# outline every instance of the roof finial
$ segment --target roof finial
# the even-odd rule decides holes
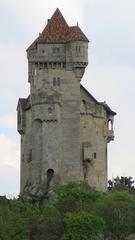
[[[77,26],[79,26],[79,22],[77,20]]]

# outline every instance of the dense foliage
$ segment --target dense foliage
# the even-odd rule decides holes
[[[131,191],[135,193],[134,181],[132,177],[131,176],[127,177],[123,176],[120,177],[118,176],[112,180],[110,179],[108,182],[108,190],[112,191],[119,190],[127,190],[131,192]]]
[[[104,193],[93,190],[84,182],[74,183],[72,182],[57,188],[57,197],[52,205],[48,207],[43,204],[43,199],[33,196],[29,200],[20,196],[18,199],[8,199],[5,197],[0,196],[0,240],[8,240],[12,239],[17,240],[90,240],[100,239],[125,240],[131,233],[135,233],[135,196],[133,192],[131,193],[126,190],[116,191],[111,191]]]

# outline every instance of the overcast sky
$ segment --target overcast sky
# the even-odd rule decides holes
[[[115,132],[115,141],[110,143],[108,147],[108,159],[109,177],[120,175],[131,176],[135,177],[135,110],[134,106],[135,100],[135,1],[133,0],[53,0],[25,0],[21,1],[15,0],[1,0],[0,3],[0,93],[0,195],[6,194],[11,196],[19,193],[19,177],[20,159],[19,161],[20,137],[16,130],[16,110],[17,102],[19,97],[26,97],[29,93],[29,85],[27,81],[27,60],[25,51],[46,25],[48,17],[49,19],[58,6],[69,24],[75,26],[77,22],[90,41],[89,48],[89,65],[86,70],[82,83],[98,101],[106,101],[112,109],[117,112],[114,128]]]

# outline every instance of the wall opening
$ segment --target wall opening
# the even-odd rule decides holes
[[[113,119],[109,119],[108,122],[108,130],[114,131],[113,130]]]
[[[82,103],[85,104],[86,104],[86,102],[83,98]]]
[[[60,77],[53,77],[53,86],[58,86],[59,88],[60,84]]]
[[[52,112],[52,108],[50,106],[48,109],[48,114],[51,114]]]
[[[54,170],[52,169],[48,169],[47,172],[47,178],[46,189],[48,192],[50,185],[50,184],[52,180],[52,179],[54,176]]]
[[[93,154],[94,159],[98,158],[97,157],[97,155],[95,151]]]
[[[48,169],[47,172],[47,177],[53,177],[54,173],[54,170],[52,169]]]
[[[108,122],[108,129],[111,130],[112,130],[112,123],[110,119]]]

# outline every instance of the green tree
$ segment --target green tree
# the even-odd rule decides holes
[[[11,200],[6,203],[8,204],[0,204],[0,239],[3,240],[7,240],[11,239],[18,240],[24,240],[28,239],[28,228],[27,224],[25,220],[26,219],[21,216],[20,208],[18,206],[17,200]]]
[[[77,213],[66,213],[64,218],[65,228],[65,232],[63,236],[62,235],[62,240],[93,240],[98,238],[96,237],[99,237],[104,233],[105,229],[105,224],[102,218],[99,217],[85,212],[81,212]]]
[[[63,214],[67,212],[82,211],[91,212],[95,211],[94,208],[96,201],[104,194],[91,188],[87,183],[82,181],[83,182],[70,182],[67,184],[60,186],[57,190],[57,200],[55,203],[55,205],[59,211]]]
[[[125,191],[120,191],[116,192],[113,192],[105,194],[102,198],[97,204],[97,214],[102,217],[105,221],[107,227],[106,234],[107,238],[109,238],[109,237],[114,240],[125,240],[129,235],[135,231],[134,215],[135,213],[135,199],[132,195]]]
[[[113,181],[111,180],[108,181],[108,190],[127,190],[131,191],[132,189],[132,192],[135,190],[133,177],[129,176],[129,177],[120,176],[122,177],[117,176]]]
[[[52,207],[48,208],[46,207],[42,207],[42,211],[40,215],[30,226],[30,240],[55,240],[59,240],[61,237],[64,231],[63,226],[63,220],[59,212],[56,208]]]

